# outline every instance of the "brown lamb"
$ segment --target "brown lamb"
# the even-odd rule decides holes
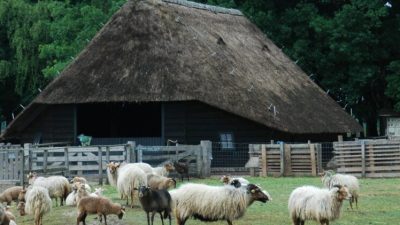
[[[109,199],[102,197],[85,197],[80,200],[80,201],[78,205],[78,210],[77,225],[82,221],[84,225],[86,225],[85,220],[86,216],[89,214],[96,214],[100,217],[100,223],[104,215],[105,225],[107,225],[107,222],[106,215],[114,214],[118,216],[119,219],[123,219],[122,218],[125,212],[125,208],[119,204],[117,203],[112,203]]]
[[[18,200],[19,193],[22,191],[23,187],[21,186],[15,186],[7,189],[0,194],[0,203],[7,202],[7,205],[10,205],[12,201],[14,201]]]

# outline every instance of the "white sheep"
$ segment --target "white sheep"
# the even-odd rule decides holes
[[[314,220],[318,222],[322,225],[329,225],[329,221],[332,221],[340,217],[340,210],[344,199],[346,199],[350,197],[347,187],[338,185],[332,188],[331,190],[327,189],[321,189],[317,187],[311,186],[304,186],[296,188],[291,194],[289,198],[288,205],[290,216],[294,225],[304,225],[305,220]]]
[[[148,164],[146,163],[140,162],[138,163],[133,163],[131,164],[135,165],[141,169],[146,173],[153,173],[153,167],[152,167]]]
[[[84,225],[85,223],[85,219],[88,214],[97,214],[99,217],[101,222],[103,216],[105,220],[105,225],[107,225],[107,220],[106,216],[110,214],[114,214],[118,215],[119,219],[122,219],[126,209],[119,204],[112,203],[109,199],[102,197],[85,197],[83,198],[82,198],[78,205],[78,210],[77,225],[82,221]]]
[[[70,184],[66,178],[62,176],[51,176],[46,178],[44,177],[38,177],[36,173],[30,173],[28,174],[29,184],[35,186],[40,186],[45,188],[48,189],[50,197],[56,199],[56,206],[58,205],[57,198],[60,198],[61,202],[61,206],[63,205],[63,201],[67,198],[68,194],[71,192],[71,188]]]
[[[204,221],[209,221],[226,220],[229,225],[232,225],[232,221],[243,216],[247,207],[251,205],[255,201],[266,202],[270,200],[269,195],[266,191],[262,191],[261,188],[253,184],[250,184],[245,187],[237,188],[229,185],[223,186],[212,186],[201,184],[194,184],[190,183],[181,186],[181,187],[170,192],[173,202],[173,206],[178,225],[184,225],[187,219],[191,217]]]
[[[154,174],[166,177],[168,176],[170,172],[174,171],[175,169],[172,163],[167,163],[160,167],[157,167],[153,168],[153,172]]]
[[[351,196],[349,200],[350,206],[352,210],[353,208],[352,203],[355,202],[357,209],[358,207],[358,200],[360,187],[359,186],[359,182],[357,178],[355,176],[342,174],[333,174],[333,171],[324,171],[323,175],[321,179],[324,186],[327,188],[331,189],[333,186],[338,185],[346,186],[348,189]]]
[[[163,189],[176,188],[176,180],[172,178],[169,178],[162,176],[154,174],[147,174],[147,183],[149,187],[153,190],[159,190]]]
[[[133,209],[133,200],[136,192],[139,186],[146,186],[147,184],[147,180],[146,173],[140,168],[137,165],[133,164],[127,164],[118,170],[117,188],[122,197],[123,196],[126,197],[127,201],[127,206],[129,203],[129,197],[131,197],[131,206]]]
[[[20,216],[24,216],[26,213],[34,215],[35,225],[42,225],[42,223],[43,215],[51,211],[52,206],[52,202],[47,189],[43,187],[39,186],[32,186],[28,188],[25,196],[26,202],[20,202],[17,208],[20,212]]]
[[[72,185],[79,182],[80,183],[84,184],[85,185],[85,189],[89,192],[91,191],[91,188],[87,181],[84,177],[75,176],[70,182]]]

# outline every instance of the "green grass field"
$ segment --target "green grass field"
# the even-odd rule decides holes
[[[330,224],[339,225],[359,225],[363,224],[367,225],[400,224],[400,179],[361,179],[361,193],[358,210],[350,210],[348,201],[345,202],[342,209],[342,218]],[[298,186],[307,185],[321,186],[320,178],[251,178],[247,178],[253,183],[261,185],[265,189],[271,194],[273,200],[265,204],[257,202],[249,207],[244,217],[238,220],[234,221],[234,225],[287,225],[291,224],[288,214],[287,205],[288,198],[292,190]],[[76,224],[76,218],[77,212],[76,208],[64,206],[62,207],[53,207],[52,211],[44,216],[43,225],[50,225]],[[111,225],[147,225],[146,216],[138,204],[134,209],[128,208],[124,218],[120,221],[114,215],[108,216],[108,224]],[[113,186],[104,186],[106,190],[105,195],[116,202],[125,203],[119,199],[119,195]],[[34,224],[32,216],[21,217],[17,215],[17,225],[23,225]],[[198,183],[205,183],[215,185],[221,185],[216,177],[213,179],[197,179],[192,181]],[[217,224],[228,224],[224,221],[220,221],[211,223],[205,223],[191,219],[185,224],[189,225],[208,224],[212,225]],[[99,224],[94,215],[88,216],[86,220],[87,224]],[[156,215],[155,224],[161,224],[160,218]],[[15,213],[15,204],[11,207]],[[174,217],[171,224],[176,224]],[[309,222],[308,224],[318,224],[315,222]]]

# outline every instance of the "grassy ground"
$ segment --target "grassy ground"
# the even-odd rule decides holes
[[[371,225],[394,224],[399,224],[400,218],[400,179],[361,179],[361,192],[359,210],[350,211],[348,202],[345,203],[342,209],[342,218],[330,224],[337,225],[356,225],[367,224]],[[250,206],[244,217],[234,222],[235,225],[264,225],[268,224],[275,225],[291,224],[288,214],[287,205],[288,198],[292,190],[296,187],[304,185],[312,185],[321,186],[320,178],[247,178],[253,183],[259,184],[271,194],[273,200],[265,204],[257,202]],[[50,225],[76,224],[76,208],[64,206],[62,207],[54,207],[50,213],[44,216],[43,225]],[[138,206],[132,209],[128,208],[125,216],[121,221],[112,215],[108,217],[108,225],[123,225],[127,224],[138,225],[147,225],[146,218],[144,211]],[[119,199],[119,195],[113,187],[109,186],[105,186],[105,195],[111,198],[116,202],[125,203]],[[21,225],[34,224],[32,216],[27,216],[23,217],[17,216],[17,224]],[[218,178],[212,179],[203,179],[193,180],[193,182],[220,185]],[[228,224],[222,221],[211,223],[205,223],[191,219],[185,224],[189,225],[206,224],[212,225],[221,224]],[[88,216],[86,220],[87,224],[100,224],[93,218],[96,216]],[[158,217],[156,217],[155,224],[162,224]],[[171,224],[176,224],[175,218]],[[317,224],[314,221],[307,224]],[[12,208],[15,213],[15,205]]]

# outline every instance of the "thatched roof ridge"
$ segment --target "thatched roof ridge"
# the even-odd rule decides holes
[[[156,102],[196,100],[251,120],[272,128],[291,133],[340,133],[361,131],[360,125],[323,91],[265,35],[245,17],[196,8],[158,0],[130,0],[114,15],[73,62],[34,100],[33,104],[72,104],[98,102]]]
[[[243,16],[242,12],[238,10],[234,9],[230,9],[217,6],[215,6],[194,2],[183,0],[161,0],[164,2],[176,4],[192,8],[207,10],[208,10],[215,13],[222,13],[234,15]]]

